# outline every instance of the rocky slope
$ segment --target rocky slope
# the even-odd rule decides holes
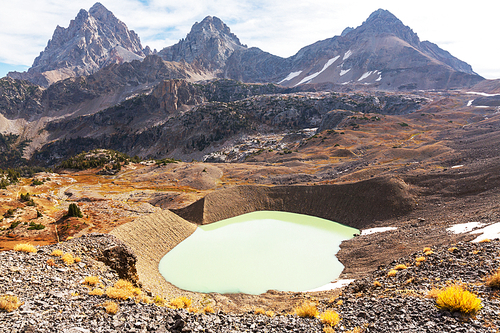
[[[12,72],[7,75],[13,78],[27,80],[46,87],[57,81],[70,77],[89,75],[110,64],[141,60],[147,55],[152,53],[149,48],[143,49],[138,36],[134,31],[129,30],[125,24],[118,19],[100,3],[95,3],[88,12],[82,8],[75,19],[71,21],[68,28],[57,26],[52,37],[44,51],[35,59],[32,67],[25,73]]]

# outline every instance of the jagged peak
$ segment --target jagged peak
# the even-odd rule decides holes
[[[89,11],[90,15],[97,19],[101,21],[105,21],[110,19],[111,17],[113,20],[117,20],[113,13],[100,3],[96,2],[90,9]]]
[[[201,22],[197,22],[193,25],[191,30],[187,37],[187,39],[194,36],[201,35],[209,36],[220,35],[225,35],[232,39],[235,44],[242,46],[237,36],[232,33],[230,29],[222,20],[217,17],[213,16],[206,16]]]
[[[368,23],[373,21],[379,19],[386,21],[394,21],[401,22],[397,17],[387,10],[381,9],[377,9],[379,10],[374,11],[368,18],[365,23]]]

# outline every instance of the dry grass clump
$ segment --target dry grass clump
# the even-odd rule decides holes
[[[425,247],[423,250],[424,254],[426,252],[432,251],[433,250],[429,247]]]
[[[487,243],[491,242],[491,240],[487,238],[484,239],[478,242],[479,243]]]
[[[54,249],[50,255],[53,256],[61,257],[63,255],[63,251],[59,249],[55,249],[55,251]]]
[[[373,284],[374,287],[382,287],[382,284],[378,281],[374,281]]]
[[[104,290],[103,290],[100,288],[95,288],[87,294],[90,294],[88,295],[98,296],[102,296],[104,294]]]
[[[308,301],[304,301],[301,305],[294,308],[294,312],[297,316],[301,317],[310,318],[314,318],[318,317],[319,313],[315,303]]]
[[[162,297],[157,295],[155,297],[154,295],[153,302],[158,306],[162,306],[162,307],[167,305],[167,301]]]
[[[459,312],[467,315],[474,316],[482,307],[481,300],[472,293],[464,289],[464,286],[454,284],[443,289],[437,294],[436,303],[437,307],[441,309],[448,310],[452,312]]]
[[[500,289],[500,269],[494,273],[486,278],[486,285],[491,288]]]
[[[17,251],[29,253],[36,253],[37,251],[37,249],[32,245],[28,243],[19,243],[21,244],[16,244],[13,249],[15,251]]]
[[[326,333],[335,333],[335,330],[330,326],[324,326],[323,328],[323,332]]]
[[[451,247],[447,249],[449,250],[448,251],[451,253],[456,251],[459,249],[456,247]]]
[[[131,282],[124,280],[120,279],[115,283],[113,287],[106,288],[105,294],[110,298],[124,300],[140,295],[142,292],[140,288],[136,288]]]
[[[98,276],[88,276],[84,278],[83,284],[91,286],[94,286],[98,284],[100,279],[99,278]]]
[[[433,254],[435,253],[431,250],[429,251],[424,252],[424,255],[428,256]]]
[[[389,277],[392,277],[396,275],[398,271],[393,269],[391,270],[387,273],[388,278]]]
[[[215,312],[213,308],[212,308],[210,304],[208,305],[206,305],[203,310],[206,313],[213,313]]]
[[[79,257],[74,257],[74,262],[78,263],[81,262],[81,258]]]
[[[179,296],[181,297],[174,298],[170,300],[169,305],[171,307],[177,309],[188,308],[191,306],[192,302],[193,301],[189,298],[185,296]]]
[[[333,327],[337,325],[339,323],[340,319],[339,315],[336,311],[330,310],[329,310],[322,313],[321,312],[320,319],[323,324],[327,324]]]
[[[395,270],[403,270],[409,268],[404,264],[399,264],[395,266],[394,269]]]
[[[151,298],[146,295],[142,294],[135,297],[137,298],[135,299],[136,303],[140,303],[141,302],[145,304],[150,304],[154,301]]]
[[[105,309],[106,313],[114,315],[115,314],[119,311],[119,307],[118,304],[112,301],[107,301],[102,305]]]
[[[61,258],[66,265],[72,265],[74,263],[74,259],[72,254],[70,253],[65,253]]]
[[[47,265],[54,267],[52,266],[56,266],[55,261],[53,259],[49,259],[46,261]]]
[[[265,312],[265,315],[272,318],[273,316],[274,318],[275,314],[273,311],[269,310]]]
[[[263,315],[265,314],[265,310],[262,308],[256,308],[254,311],[254,313],[258,315],[259,314]]]
[[[346,333],[361,333],[365,332],[365,329],[364,329],[360,327],[356,327],[352,330],[346,331]]]
[[[426,260],[426,257],[422,256],[421,257],[417,257],[415,260],[417,261],[415,262],[422,262]]]
[[[24,302],[20,302],[17,296],[9,295],[2,295],[4,296],[0,296],[0,310],[2,311],[11,312],[17,309],[22,305],[24,304]]]

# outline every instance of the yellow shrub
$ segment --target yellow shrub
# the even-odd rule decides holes
[[[417,257],[415,260],[417,261],[415,262],[422,262],[426,260],[426,258],[422,256],[421,257]]]
[[[59,257],[63,255],[63,251],[59,249],[56,249],[49,255],[53,256],[57,256]]]
[[[179,309],[184,308],[188,308],[191,306],[192,302],[192,300],[187,297],[183,296],[182,296],[170,300],[169,305],[174,308]]]
[[[47,265],[52,266],[56,266],[55,261],[53,259],[49,259],[46,261]]]
[[[215,312],[213,308],[212,309],[211,305],[206,305],[203,310],[206,313],[213,313]]]
[[[304,301],[302,304],[294,309],[295,314],[300,317],[313,318],[317,317],[319,314],[318,310],[315,303],[308,301]]]
[[[399,264],[393,268],[395,269],[393,270],[402,270],[407,269],[407,266],[404,264]]]
[[[115,283],[113,287],[106,288],[106,295],[111,298],[125,300],[141,294],[142,292],[140,288],[136,288],[131,282],[124,280],[120,279]]]
[[[61,258],[64,262],[66,265],[70,265],[74,263],[74,259],[71,253],[65,253]]]
[[[118,304],[112,301],[107,301],[102,305],[105,309],[106,313],[114,315],[115,314],[119,311],[119,307]]]
[[[100,288],[96,288],[94,289],[88,293],[90,294],[88,295],[100,296],[104,294],[104,291]]]
[[[485,239],[484,239],[478,242],[481,243],[487,243],[491,242],[491,240],[487,238]]]
[[[334,326],[335,326],[339,323],[340,319],[339,315],[337,312],[329,310],[324,312],[320,315],[320,319],[323,324],[327,324],[333,327]]]
[[[196,308],[190,307],[186,309],[189,311],[187,312],[193,313],[197,313],[200,311]]]
[[[438,308],[448,310],[452,312],[455,311],[461,312],[461,313],[474,316],[482,307],[480,299],[470,292],[466,290],[460,285],[453,285],[448,287],[447,287],[440,291],[437,296],[436,303]]]
[[[167,301],[163,298],[160,296],[156,295],[153,299],[153,302],[158,306],[165,306],[167,303]]]
[[[90,286],[94,286],[98,284],[99,282],[99,277],[97,276],[88,276],[84,278],[84,280],[83,284],[90,285]]]
[[[486,278],[486,285],[490,287],[491,288],[500,288],[500,269],[494,273]]]
[[[265,312],[265,315],[269,317],[274,317],[275,313],[273,311],[269,310]]]
[[[392,277],[396,275],[398,271],[393,269],[394,270],[390,270],[387,274],[388,277]]]
[[[424,254],[426,252],[432,251],[433,250],[429,247],[425,247],[423,250]]]
[[[456,247],[451,247],[449,248],[448,249],[448,250],[450,253],[455,251],[459,249]]]
[[[21,243],[16,245],[15,245],[13,249],[15,251],[17,251],[29,253],[36,253],[37,251],[37,249],[32,245],[28,243]]]
[[[2,295],[4,296],[0,296],[0,310],[2,311],[11,312],[17,309],[22,305],[24,304],[24,302],[20,302],[17,296],[7,295]]]
[[[260,314],[264,315],[265,314],[265,310],[262,308],[256,308],[254,311],[255,314]]]
[[[378,281],[374,281],[373,286],[376,287],[382,287],[382,284]]]
[[[76,257],[75,256],[74,261],[77,263],[81,262],[81,258],[80,257]]]
[[[431,250],[429,251],[424,252],[424,254],[428,256],[429,255],[431,255],[435,253]]]

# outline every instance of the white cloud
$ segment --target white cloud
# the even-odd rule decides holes
[[[497,15],[500,5],[484,0],[478,0],[473,3],[454,3],[452,7],[446,2],[424,0],[410,6],[407,2],[392,0],[380,0],[376,2],[365,0],[342,1],[338,0],[283,0],[269,1],[242,0],[238,1],[228,0],[101,0],[102,4],[110,10],[131,29],[138,33],[143,44],[158,49],[174,44],[188,33],[193,24],[208,15],[216,16],[222,19],[240,39],[243,44],[258,47],[273,54],[285,57],[293,55],[301,48],[317,41],[339,35],[346,26],[358,27],[374,11],[379,8],[388,9],[417,33],[422,40],[430,40],[459,58],[471,64],[476,72],[488,78],[499,78],[500,65],[497,59],[500,49],[498,38]],[[34,59],[45,47],[57,24],[66,28],[81,8],[88,10],[96,0],[71,1],[67,0],[23,0],[3,3],[0,15],[0,62],[18,65],[31,65]]]

